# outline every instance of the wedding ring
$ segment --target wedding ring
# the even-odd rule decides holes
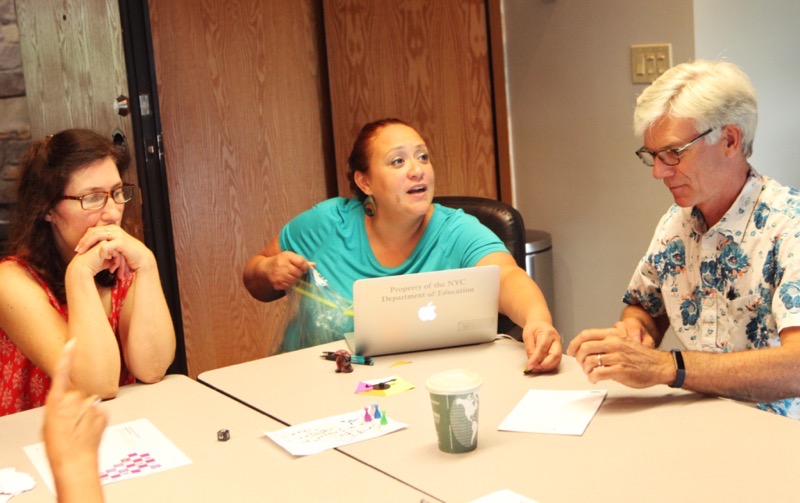
[[[110,231],[107,231],[106,233],[108,241],[112,239],[112,235]]]
[[[597,367],[602,367],[604,366],[602,362],[601,354],[598,354],[597,357]]]

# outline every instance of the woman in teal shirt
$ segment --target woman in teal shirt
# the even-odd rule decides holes
[[[349,157],[349,178],[355,199],[335,198],[320,203],[289,222],[267,247],[249,261],[244,270],[244,284],[253,297],[263,301],[271,301],[281,297],[314,266],[327,281],[330,288],[343,298],[352,300],[352,286],[355,279],[495,264],[501,270],[500,311],[523,328],[523,338],[528,355],[527,370],[542,372],[557,368],[561,358],[561,342],[541,291],[514,259],[494,233],[465,212],[434,204],[434,173],[426,144],[415,129],[398,119],[385,119],[364,125]],[[282,344],[282,350],[299,349],[306,344],[289,329]],[[343,326],[340,333],[353,330]]]

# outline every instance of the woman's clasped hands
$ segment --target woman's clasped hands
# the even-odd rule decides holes
[[[98,226],[89,228],[81,238],[75,248],[76,255],[72,260],[81,263],[91,270],[93,275],[107,269],[110,273],[116,273],[120,277],[130,277],[136,271],[150,263],[154,263],[154,258],[151,251],[140,241],[131,236],[119,226],[111,224]]]

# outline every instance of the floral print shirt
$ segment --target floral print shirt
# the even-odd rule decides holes
[[[666,313],[677,337],[689,351],[730,352],[780,346],[779,334],[784,328],[800,326],[800,192],[759,174],[751,168],[748,178],[736,201],[717,224],[709,229],[701,212],[695,208],[681,208],[674,204],[661,219],[649,248],[634,274],[623,299],[626,304],[639,305],[655,317]],[[759,408],[800,420],[800,398],[790,398],[767,404],[758,404]]]

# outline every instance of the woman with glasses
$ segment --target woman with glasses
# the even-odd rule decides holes
[[[17,192],[17,203],[13,217],[6,256],[0,262],[0,416],[43,405],[58,360],[67,341],[75,340],[75,363],[69,379],[78,390],[106,399],[116,396],[118,387],[135,381],[156,382],[163,377],[174,356],[175,340],[172,322],[161,287],[155,259],[151,251],[121,227],[125,204],[132,198],[134,186],[122,183],[121,175],[130,163],[127,153],[115,147],[105,138],[89,130],[70,129],[33,143],[21,161]]]

